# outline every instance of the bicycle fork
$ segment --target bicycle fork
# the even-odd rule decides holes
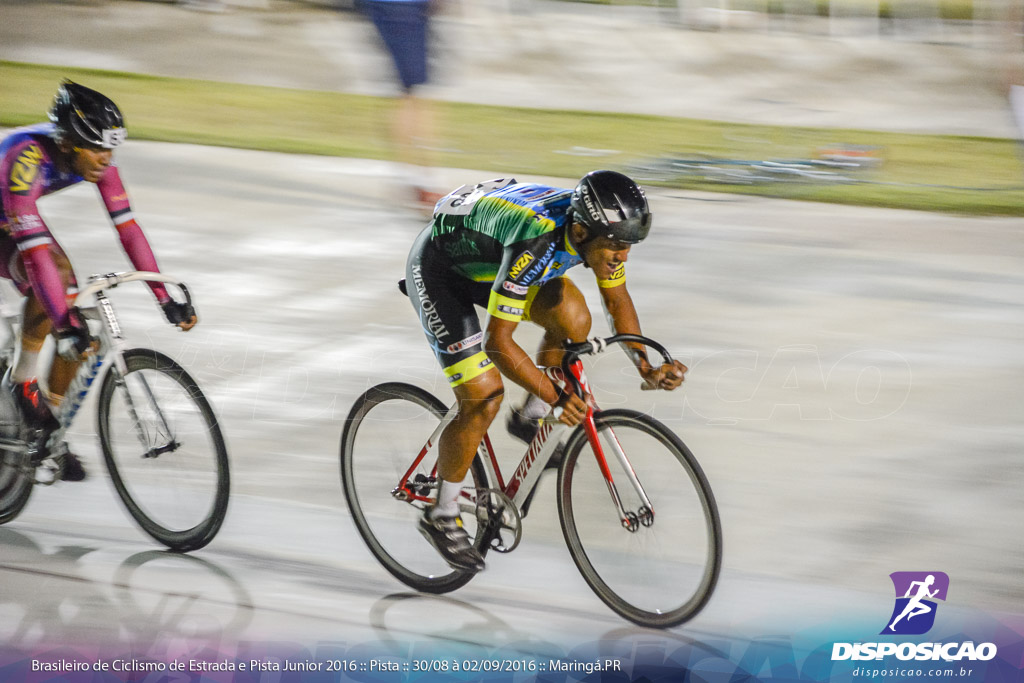
[[[591,399],[583,424],[585,432],[602,475],[605,480],[608,491],[618,513],[622,527],[632,533],[636,533],[641,526],[650,527],[654,522],[654,513],[653,506],[619,442],[610,427],[605,430],[609,437],[607,441],[611,451],[625,476],[642,503],[637,511],[626,510],[623,504],[610,469],[594,418],[595,405]],[[577,360],[569,368],[587,395],[591,393],[581,362]]]
[[[124,339],[112,305],[102,291],[96,293],[97,306],[101,314],[100,320],[112,346],[115,350],[113,368],[115,385],[123,390],[123,394],[133,429],[144,450],[142,459],[156,458],[163,454],[177,450],[181,446],[174,437],[172,429],[146,378],[140,373],[135,377],[141,387],[158,422],[157,436],[164,433],[167,438],[166,443],[155,447],[146,431],[140,418],[127,379],[128,372],[121,353],[124,343]],[[81,390],[81,395],[73,409],[76,411],[95,376],[95,372]],[[98,371],[99,362],[95,366]]]
[[[163,445],[153,446],[144,428],[135,406],[135,402],[129,389],[126,376],[120,376],[115,379],[116,384],[124,389],[123,393],[128,411],[137,437],[145,450],[142,455],[142,459],[156,458],[163,454],[176,451],[181,445],[174,437],[172,429],[161,408],[145,376],[139,375],[137,379],[149,401],[149,406],[156,415],[158,424],[157,436],[166,435],[166,441]]]

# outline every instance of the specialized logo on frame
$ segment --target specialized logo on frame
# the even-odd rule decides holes
[[[895,572],[890,575],[895,591],[895,603],[892,614],[880,635],[898,634],[903,635],[919,635],[928,632],[934,624],[937,610],[937,601],[946,601],[949,584],[949,576],[942,572],[932,572]]]

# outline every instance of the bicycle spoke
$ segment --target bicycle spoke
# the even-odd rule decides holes
[[[187,396],[177,392],[167,393],[159,401],[144,373],[137,372],[131,374],[120,382],[121,395],[137,437],[142,447],[141,458],[154,458],[177,449],[181,444],[174,438],[177,431],[172,425],[176,415],[189,412]]]
[[[156,419],[152,423],[158,437],[153,443],[165,442],[169,443],[174,441],[174,431],[168,421],[167,417],[144,374],[138,374],[137,380],[142,387],[149,402],[148,405]],[[165,439],[160,438],[162,435]]]

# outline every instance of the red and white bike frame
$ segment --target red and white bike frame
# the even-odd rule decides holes
[[[507,496],[520,512],[538,482],[545,466],[571,432],[568,426],[550,415],[544,419],[540,428],[508,482],[504,480],[489,436],[485,434],[478,450],[478,455],[495,487]],[[596,407],[581,361],[577,360],[570,365],[570,370],[588,397],[588,408],[582,424],[623,527],[630,531],[636,531],[639,523],[635,514],[628,514],[622,505],[594,419]],[[431,457],[442,432],[455,417],[456,411],[453,407],[440,422],[391,493],[397,499],[432,504],[436,498],[423,494],[421,484],[409,479],[426,458]],[[605,428],[606,441],[614,458],[653,519],[653,507],[616,437],[609,428]],[[464,489],[460,503],[463,512],[476,515],[476,491]],[[564,384],[560,368],[548,368],[547,373],[552,380]],[[436,456],[431,472],[431,477],[436,477]]]

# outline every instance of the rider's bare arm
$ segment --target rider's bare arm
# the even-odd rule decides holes
[[[602,300],[611,329],[615,333],[641,334],[640,324],[636,310],[625,283],[614,286],[600,286]],[[628,343],[629,354],[638,372],[650,387],[673,390],[683,382],[687,367],[677,360],[671,365],[652,366],[648,359],[645,348],[642,344]]]
[[[484,332],[484,349],[488,356],[503,375],[552,406],[559,405],[563,410],[558,420],[570,425],[578,424],[586,414],[586,403],[579,397],[569,394],[560,394],[550,379],[536,366],[531,358],[515,341],[512,335],[519,323],[491,316]]]
[[[551,381],[534,363],[530,357],[512,337],[518,323],[491,316],[488,321],[484,336],[484,350],[503,375],[533,394],[552,405],[556,403],[559,396]]]
[[[609,325],[613,333],[641,334],[640,324],[633,302],[624,283],[615,287],[601,287],[602,302],[605,310]],[[630,357],[641,374],[651,368],[645,348],[642,344],[627,342]]]

